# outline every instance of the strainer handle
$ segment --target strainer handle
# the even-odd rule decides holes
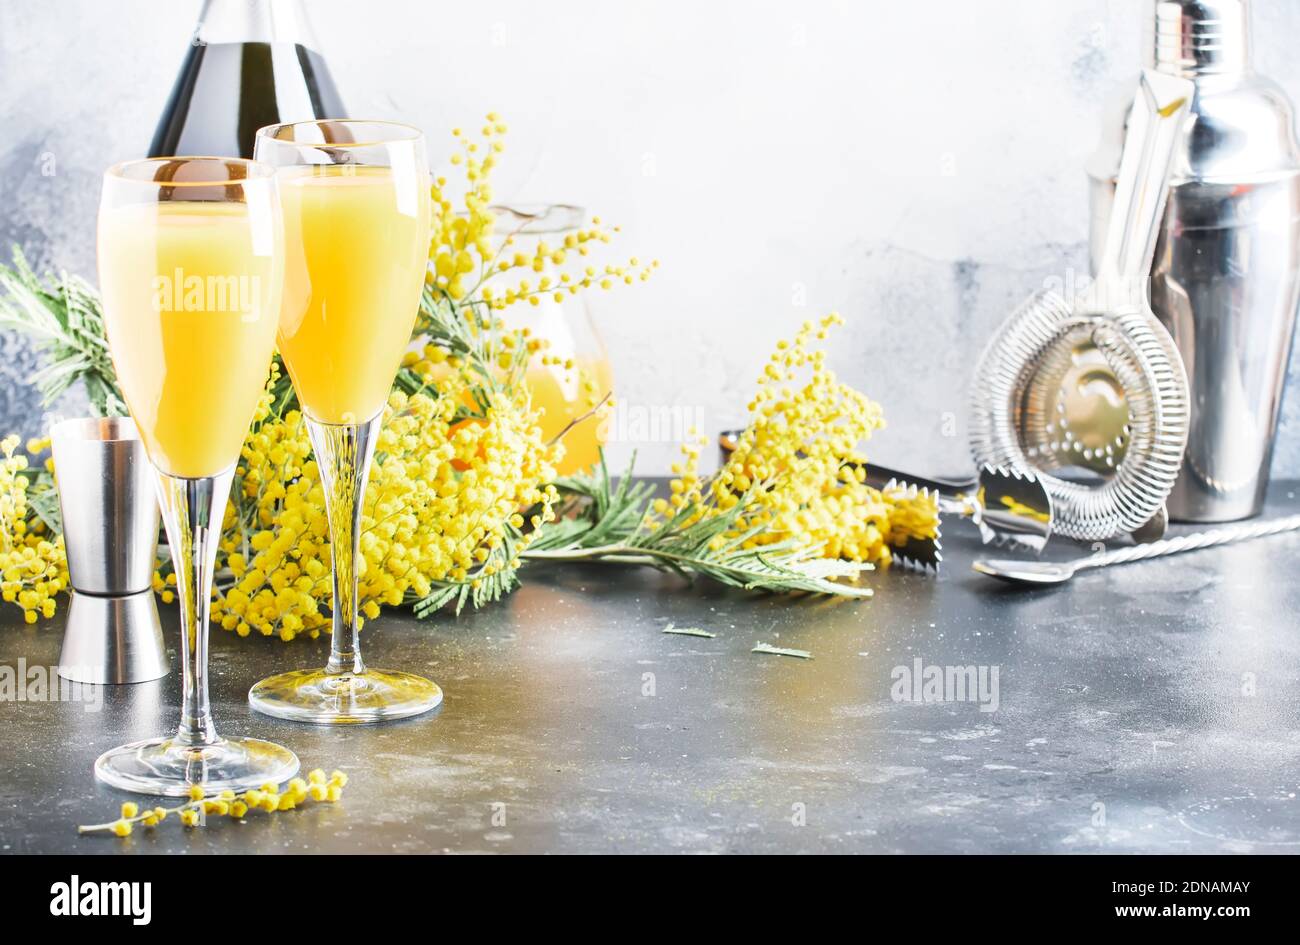
[[[1300,529],[1300,513],[1279,518],[1251,523],[1231,525],[1154,542],[1102,552],[1078,561],[1076,570],[1126,563],[1188,551],[1198,550],[1216,546]]]
[[[1145,287],[1165,202],[1171,160],[1195,87],[1191,81],[1152,70],[1143,71],[1128,120],[1128,126],[1104,245],[1097,267],[1097,274],[1089,295],[1089,307],[1096,311],[1112,311],[1118,303],[1139,304],[1145,299]],[[1116,296],[1129,291],[1143,294],[1138,299]]]

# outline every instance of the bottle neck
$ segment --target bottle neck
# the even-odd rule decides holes
[[[1150,21],[1153,27],[1147,46],[1147,65],[1165,73],[1186,77],[1246,72],[1249,67],[1249,0],[1154,0],[1154,10]]]
[[[300,44],[310,49],[320,49],[309,23],[302,0],[204,0],[194,36],[195,44],[214,44],[255,42]]]

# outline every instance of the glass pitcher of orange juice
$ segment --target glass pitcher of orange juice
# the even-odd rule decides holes
[[[549,343],[531,360],[526,377],[534,407],[542,411],[540,426],[547,441],[563,433],[564,456],[557,465],[558,474],[567,475],[587,469],[599,460],[599,450],[608,438],[609,409],[593,412],[612,391],[613,374],[608,355],[593,321],[585,292],[556,301],[551,295],[542,295],[538,305],[515,305],[499,313],[509,329],[529,329],[531,336]],[[586,210],[570,205],[518,205],[493,207],[496,217],[495,233],[500,237],[513,236],[513,250],[531,255],[539,242],[562,245],[566,236],[588,225]]]

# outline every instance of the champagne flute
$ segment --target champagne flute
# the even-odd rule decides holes
[[[108,343],[116,373],[151,462],[176,577],[183,645],[183,706],[176,734],[134,742],[103,753],[95,763],[96,777],[112,786],[141,793],[181,796],[197,785],[207,793],[243,790],[290,779],[300,767],[293,751],[259,739],[218,737],[210,712],[207,666],[209,613],[215,558],[234,469],[266,379],[272,356],[283,281],[283,233],[274,169],[251,161],[208,157],[181,157],[131,161],[111,167],[105,174],[98,224],[98,265]]]
[[[426,272],[431,216],[430,184],[421,132],[406,125],[382,121],[320,120],[268,126],[256,134],[255,157],[278,168],[286,238],[286,277],[278,346],[299,398],[325,493],[333,563],[332,649],[325,669],[288,672],[257,682],[248,695],[254,709],[276,717],[322,724],[375,722],[421,714],[441,704],[442,691],[434,682],[410,673],[367,668],[361,659],[358,630],[358,557],[363,498],[385,403],[414,327]]]

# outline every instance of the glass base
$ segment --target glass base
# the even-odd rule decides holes
[[[276,744],[252,738],[220,739],[208,746],[181,746],[173,737],[160,737],[127,744],[103,753],[94,764],[95,775],[101,781],[116,788],[149,795],[184,796],[197,784],[209,797],[228,789],[237,792],[258,788],[266,783],[283,784],[299,771],[299,760],[292,751]]]
[[[440,706],[443,696],[440,686],[415,674],[371,669],[359,674],[348,673],[330,674],[322,670],[294,671],[263,679],[250,690],[249,702],[255,710],[274,717],[318,724],[350,724],[371,723],[404,718],[421,714]]]

